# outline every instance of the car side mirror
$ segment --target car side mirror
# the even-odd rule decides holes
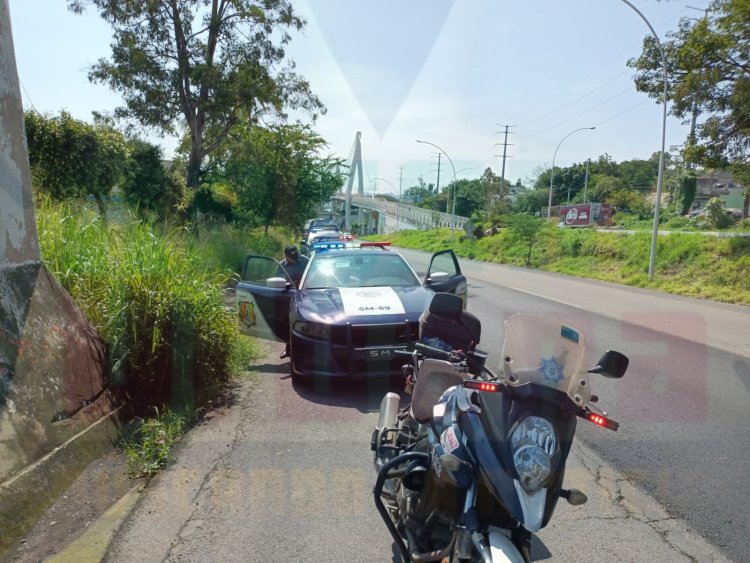
[[[450,281],[450,274],[443,272],[436,272],[429,275],[429,276],[426,280],[426,284],[431,284],[444,283]]]
[[[278,289],[283,289],[287,288],[288,282],[285,278],[281,277],[271,277],[266,280],[266,286],[271,288]]]
[[[599,374],[609,378],[614,378],[618,379],[623,377],[629,365],[629,361],[628,357],[621,353],[609,349],[599,360],[594,368],[588,371],[590,372],[588,373]]]

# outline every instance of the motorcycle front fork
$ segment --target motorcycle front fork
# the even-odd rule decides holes
[[[462,522],[456,527],[456,537],[453,562],[458,563],[464,560],[468,561],[472,559],[475,547],[484,560],[491,560],[487,543],[487,539],[484,535],[477,532],[479,525],[476,514],[476,482],[472,482],[467,491],[464,503]],[[531,543],[532,535],[529,531],[519,525],[511,533],[511,540],[521,553],[525,561],[530,562]]]

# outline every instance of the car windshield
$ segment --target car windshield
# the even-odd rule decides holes
[[[315,289],[339,287],[364,287],[387,286],[407,287],[420,285],[419,280],[405,261],[400,255],[385,251],[381,254],[339,254],[332,252],[328,254],[318,254],[312,259],[302,289]]]
[[[334,224],[330,224],[315,224],[310,227],[310,230],[314,232],[319,231],[334,231],[338,232],[339,230],[338,226]]]

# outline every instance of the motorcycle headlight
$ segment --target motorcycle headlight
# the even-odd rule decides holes
[[[520,421],[512,433],[510,438],[514,464],[522,485],[526,491],[533,494],[541,488],[550,476],[551,468],[551,459],[557,448],[557,437],[553,426],[549,421],[541,417],[529,416]]]
[[[294,325],[294,330],[304,335],[316,338],[324,339],[328,339],[330,335],[330,327],[324,324],[301,321],[297,321]]]

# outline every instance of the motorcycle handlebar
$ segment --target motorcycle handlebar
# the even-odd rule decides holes
[[[450,361],[456,359],[455,352],[448,352],[425,344],[418,341],[415,345],[415,349],[423,354],[428,357],[437,359]]]

